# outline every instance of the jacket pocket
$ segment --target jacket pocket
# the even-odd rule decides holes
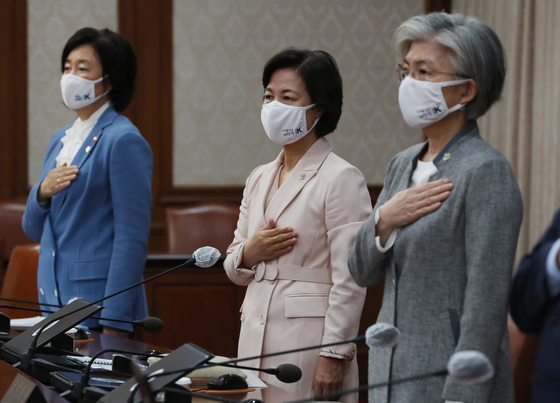
[[[93,280],[106,279],[108,276],[110,265],[110,260],[105,260],[103,261],[76,261],[72,263],[70,268],[69,279],[74,281]]]
[[[285,317],[290,318],[317,317],[325,317],[327,311],[329,306],[328,299],[329,294],[298,294],[296,295],[286,295],[285,300]]]

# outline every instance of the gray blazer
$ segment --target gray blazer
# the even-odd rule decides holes
[[[476,122],[472,122],[452,139],[433,162],[440,171],[430,177],[430,181],[448,177],[454,185],[451,195],[438,210],[401,229],[394,245],[386,254],[376,248],[374,212],[363,225],[349,254],[349,270],[359,286],[370,286],[385,277],[383,304],[377,321],[394,324],[403,333],[399,343],[394,349],[371,349],[369,359],[369,383],[378,383],[426,373],[443,369],[453,352],[465,350],[479,350],[488,356],[496,370],[495,378],[475,386],[459,386],[443,376],[372,390],[369,402],[430,403],[447,400],[471,403],[513,403],[513,381],[507,324],[508,295],[518,236],[523,214],[521,195],[509,161],[480,137]],[[394,157],[389,166],[385,182],[374,211],[399,192],[408,188],[419,157],[427,151],[428,143],[412,147]]]

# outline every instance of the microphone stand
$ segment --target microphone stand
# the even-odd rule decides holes
[[[29,301],[18,300],[14,299],[0,298],[0,301],[4,301],[9,302],[26,304],[33,305],[39,305],[51,307],[61,308],[64,306],[62,305],[58,305],[42,303],[37,302]]]
[[[130,290],[131,289],[141,285],[156,278],[160,277],[177,269],[191,264],[196,263],[196,257],[194,257],[181,264],[149,278],[125,288],[108,296],[102,298],[97,301],[88,304],[73,311],[54,319],[49,320],[39,329],[28,350],[23,356],[20,362],[19,367],[23,372],[28,373],[32,358],[34,357],[37,347],[38,340],[43,331],[56,320],[59,320],[69,316],[75,313],[90,307],[115,296]]]
[[[0,305],[0,308],[5,308],[9,309],[29,311],[33,312],[46,313],[54,313],[57,311],[52,311],[33,308],[21,307],[9,305]],[[143,326],[143,321],[129,321],[116,319],[96,317],[91,317],[91,319],[97,319],[109,321],[114,322],[130,324],[138,326]]]
[[[339,345],[350,343],[365,341],[365,335],[363,335],[346,341],[342,341],[319,345],[307,347],[284,351],[249,357],[238,358],[218,363],[209,362],[203,365],[171,371],[167,371],[152,375],[149,377],[170,375],[180,373],[182,372],[187,373],[191,372],[195,370],[209,366],[229,366],[226,364],[233,364],[239,362],[251,360],[259,358],[265,358],[298,352]],[[245,367],[237,367],[241,369]],[[251,369],[255,368],[248,368]]]
[[[361,391],[399,384],[409,382],[420,380],[436,376],[445,376],[449,374],[447,369],[442,370],[436,371],[430,373],[403,378],[397,380],[393,380],[376,384],[368,385],[363,385],[359,387],[343,390],[339,392],[335,392],[321,395],[314,396],[310,398],[286,402],[284,403],[305,403],[312,402],[318,400],[324,400],[349,394],[356,393]]]
[[[72,401],[76,401],[83,395],[83,390],[88,383],[90,376],[91,368],[95,360],[100,356],[105,353],[111,352],[115,352],[129,354],[133,355],[140,353],[137,351],[132,351],[117,349],[104,349],[96,353],[90,360],[86,367],[83,371],[82,376],[79,382],[75,383],[70,394],[70,391],[63,392],[61,396],[66,398],[70,397]],[[155,356],[159,356],[160,354],[150,353],[145,355]]]

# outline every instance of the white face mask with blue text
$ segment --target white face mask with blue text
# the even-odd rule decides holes
[[[71,74],[63,74],[61,80],[61,87],[62,97],[65,104],[69,109],[76,110],[89,105],[96,101],[108,93],[108,91],[95,98],[95,84],[104,80],[104,76],[98,79],[93,81]]]
[[[268,137],[275,143],[279,145],[285,145],[293,143],[299,140],[314,129],[320,118],[316,118],[311,128],[307,131],[306,111],[314,107],[315,104],[303,107],[287,105],[277,101],[273,101],[262,105],[261,116],[261,121]]]
[[[443,87],[457,85],[465,83],[472,80],[467,79],[443,82],[436,82],[420,81],[408,76],[400,83],[398,98],[401,111],[405,120],[408,125],[414,128],[422,128],[438,121],[442,119],[450,113],[460,109],[465,105],[458,104],[448,109],[442,90]]]

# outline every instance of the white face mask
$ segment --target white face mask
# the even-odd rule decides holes
[[[303,107],[287,105],[277,101],[273,101],[262,106],[261,115],[261,121],[268,137],[275,143],[281,145],[285,145],[293,143],[301,139],[315,127],[320,118],[316,118],[311,128],[307,131],[306,111],[314,107],[315,104]]]
[[[472,80],[469,79],[442,82],[432,82],[416,80],[411,77],[406,77],[401,83],[399,89],[399,102],[402,113],[405,120],[408,125],[415,128],[422,128],[440,120],[449,114],[463,107],[464,105],[458,104],[448,109],[442,90],[443,87],[458,85]]]
[[[96,101],[108,93],[108,91],[95,98],[95,84],[104,80],[104,76],[94,81],[90,80],[71,74],[64,74],[61,79],[61,89],[63,101],[67,107],[73,110],[79,109],[89,105]]]

